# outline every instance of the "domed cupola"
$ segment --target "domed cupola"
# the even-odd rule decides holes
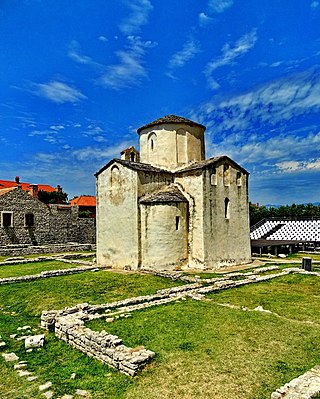
[[[149,164],[170,170],[174,170],[179,168],[205,159],[205,151],[204,138],[205,126],[193,121],[174,115],[168,115],[140,127],[137,131],[140,136],[140,162]]]

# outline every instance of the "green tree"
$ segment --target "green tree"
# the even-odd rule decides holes
[[[39,190],[38,195],[38,199],[46,204],[67,204],[68,202],[68,194],[62,191],[58,191],[48,192],[43,190]]]

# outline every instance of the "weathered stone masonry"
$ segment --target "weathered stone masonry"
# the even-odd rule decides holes
[[[95,243],[95,223],[94,219],[78,218],[78,207],[65,205],[52,205],[48,206],[17,187],[0,195],[0,245],[23,244],[35,245],[67,243],[67,242],[90,243]]]

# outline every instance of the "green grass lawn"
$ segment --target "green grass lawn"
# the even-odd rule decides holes
[[[133,317],[125,320],[120,319],[106,326],[102,320],[91,322],[90,326],[97,330],[107,328],[108,332],[119,335],[127,345],[134,347],[142,344],[156,352],[156,358],[153,364],[136,379],[136,383],[128,388],[124,398],[220,398],[267,399],[276,388],[296,377],[320,362],[320,327],[317,323],[320,315],[320,280],[314,277],[288,276],[277,280],[253,285],[208,295],[206,300],[199,302],[190,300],[133,313]],[[245,306],[251,309],[259,305],[278,313],[281,317],[258,312],[253,312],[219,306],[219,302]]]
[[[297,260],[302,259],[304,257],[310,257],[314,260],[320,261],[320,254],[316,253],[306,253],[298,252],[300,253],[295,253],[288,256],[288,259]]]
[[[36,333],[41,331],[38,326],[42,309],[57,309],[83,302],[101,303],[154,292],[158,289],[177,285],[180,283],[149,275],[119,274],[108,271],[98,271],[0,287],[0,334],[9,346],[6,351],[15,351],[21,359],[29,361],[29,370],[40,376],[39,382],[28,383],[17,376],[12,367],[0,357],[0,399],[41,398],[37,390],[39,384],[51,380],[57,395],[73,394],[76,388],[90,390],[96,399],[141,399],[164,398],[269,399],[272,391],[301,374],[320,362],[320,278],[309,276],[291,275],[274,280],[210,294],[201,302],[192,299],[132,313],[132,318],[120,319],[108,324],[101,320],[87,324],[97,330],[103,329],[122,338],[125,344],[133,347],[141,345],[156,352],[156,359],[134,378],[130,378],[102,364],[71,348],[52,334],[47,334],[47,343],[42,350],[26,354],[22,343],[8,337],[15,332],[18,326],[31,325]],[[221,306],[219,304],[241,305],[251,309],[259,305],[278,314],[279,316]],[[72,373],[77,373],[74,380],[70,378]]]
[[[29,354],[25,353],[23,343],[9,338],[11,334],[17,333],[17,328],[29,324],[33,329],[33,334],[44,333],[39,327],[41,311],[47,309],[58,309],[84,302],[95,303],[104,303],[129,297],[153,293],[159,289],[178,285],[180,283],[150,275],[126,274],[113,273],[108,271],[99,271],[59,277],[54,277],[37,281],[0,286],[0,334],[8,346],[0,351],[13,351],[23,360],[27,360],[29,364],[29,370],[40,376],[39,382],[28,383],[22,378],[18,377],[10,363],[6,363],[0,355],[0,399],[37,399],[43,397],[38,391],[38,385],[49,380],[53,382],[56,392],[60,394],[67,393],[74,393],[76,388],[96,391],[94,397],[107,398],[122,398],[128,386],[132,384],[133,380],[71,348],[52,334],[47,334],[47,342],[44,349]],[[70,379],[71,373],[76,373],[76,380]]]

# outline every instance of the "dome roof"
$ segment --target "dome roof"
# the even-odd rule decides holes
[[[149,123],[139,128],[138,128],[137,132],[140,133],[143,129],[163,124],[168,123],[186,124],[190,126],[197,126],[202,127],[205,131],[206,127],[196,122],[189,120],[189,119],[174,115],[167,115]]]

